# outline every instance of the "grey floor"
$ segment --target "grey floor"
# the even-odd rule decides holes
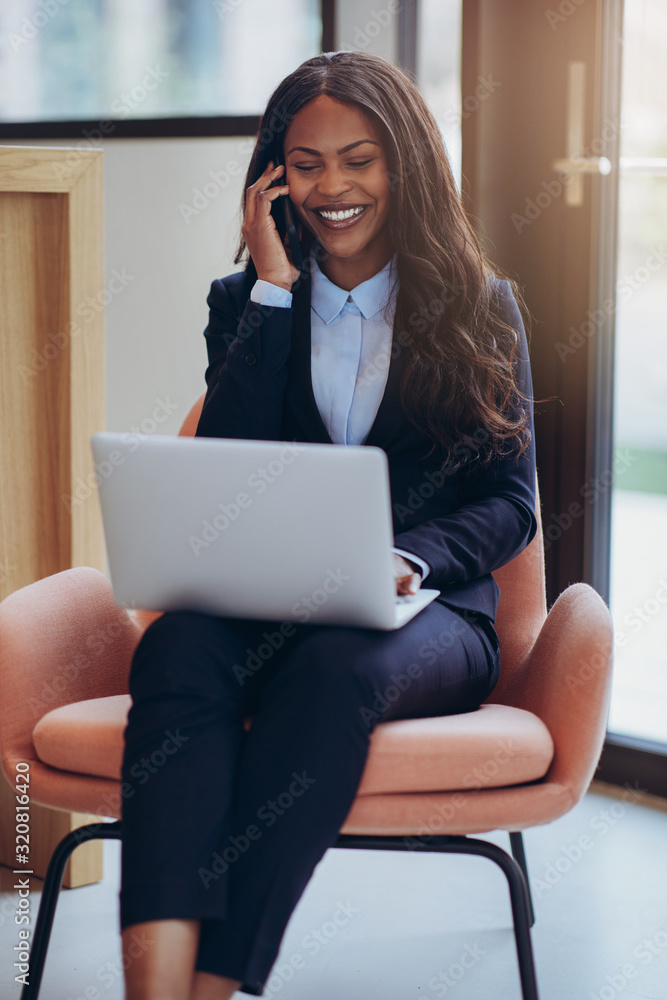
[[[520,1000],[520,992],[506,882],[494,864],[480,858],[331,849],[318,866],[291,918],[264,997],[292,1000],[429,1000],[444,997],[460,1000]],[[652,800],[594,785],[581,803],[564,818],[524,834],[537,917],[533,937],[541,1000],[602,1000],[667,997],[667,807]],[[117,917],[119,844],[105,845],[105,876],[101,883],[61,893],[40,1000],[122,1000],[123,984]],[[13,921],[16,901],[11,870],[0,867],[0,1000],[19,996],[12,966],[18,928]],[[507,848],[508,835],[497,831],[486,838]],[[31,903],[35,912],[42,882],[34,881]]]

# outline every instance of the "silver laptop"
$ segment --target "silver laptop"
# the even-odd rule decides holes
[[[377,447],[101,432],[91,438],[101,504],[110,577],[116,602],[127,607],[154,610],[195,610],[222,616],[358,626],[389,631],[401,627],[440,594],[438,590],[421,588],[416,594],[397,597],[393,572],[391,503],[386,453]]]

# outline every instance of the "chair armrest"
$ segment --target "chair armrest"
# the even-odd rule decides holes
[[[40,718],[56,707],[87,699],[127,693],[132,656],[143,630],[130,612],[115,603],[110,583],[100,571],[91,567],[78,567],[54,574],[14,592],[0,603],[0,677],[4,696],[0,701],[0,748],[5,769],[18,759],[36,759],[32,736],[33,729]]]
[[[595,772],[605,737],[611,689],[613,653],[613,626],[609,609],[594,588],[579,582],[567,588],[553,605],[528,656],[514,676],[505,702],[534,712],[545,724],[554,739],[555,752],[551,767],[544,779],[570,787],[575,803],[585,793]]]

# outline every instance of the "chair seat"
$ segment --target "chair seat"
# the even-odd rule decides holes
[[[538,780],[546,774],[554,755],[554,745],[548,729],[537,716],[525,710],[497,704],[486,704],[472,712],[446,716],[394,720],[378,724],[371,734],[371,746],[358,791],[358,795],[449,791],[510,786]],[[53,768],[84,775],[120,780],[123,751],[123,736],[131,701],[130,695],[118,695],[64,705],[45,714],[33,729],[33,740],[40,760]],[[158,766],[166,760],[165,751],[156,747],[153,763]],[[252,719],[245,719],[245,727],[250,728]],[[174,752],[172,743],[166,751]]]

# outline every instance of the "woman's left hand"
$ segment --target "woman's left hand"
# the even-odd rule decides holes
[[[393,553],[394,567],[394,574],[396,582],[396,591],[398,595],[414,594],[419,590],[421,581],[421,576],[402,556],[397,553]]]

